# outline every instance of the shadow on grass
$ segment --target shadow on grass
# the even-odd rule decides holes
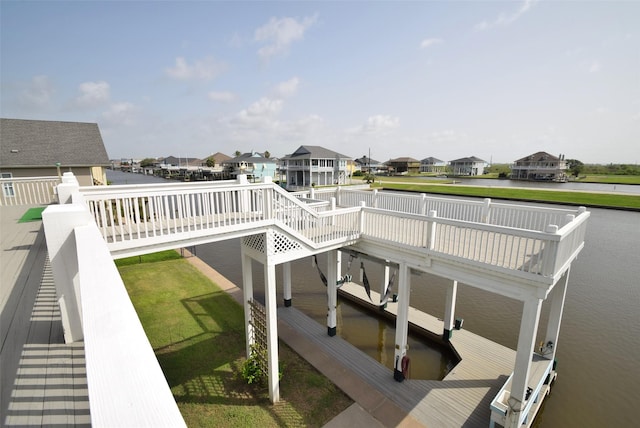
[[[212,422],[218,417],[218,424],[241,426],[240,421],[279,426],[321,426],[334,415],[336,410],[331,408],[333,397],[342,394],[335,386],[325,379],[326,384],[303,389],[310,379],[320,375],[310,365],[284,344],[280,344],[280,362],[284,370],[284,377],[281,382],[281,402],[274,404],[270,402],[267,388],[263,385],[248,385],[240,375],[245,357],[245,342],[244,319],[242,308],[223,291],[181,299],[181,303],[201,329],[200,333],[155,350],[158,359],[176,400],[183,412],[193,412],[192,416],[182,413],[188,423],[199,424],[195,420],[203,417],[204,412]],[[237,419],[236,425],[227,418]]]

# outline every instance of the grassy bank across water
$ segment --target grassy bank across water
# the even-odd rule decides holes
[[[461,196],[516,200],[523,201],[540,202],[595,207],[635,210],[640,210],[640,196],[623,194],[597,193],[577,191],[563,191],[499,187],[463,186],[435,184],[426,184],[411,182],[382,182],[381,187],[385,190],[399,190],[426,193]]]
[[[280,384],[281,401],[274,406],[270,403],[266,389],[249,385],[239,376],[245,355],[244,315],[242,307],[174,250],[116,261],[119,270],[132,301],[186,423],[191,427],[233,427],[322,426],[353,402],[313,367],[283,343],[279,344],[282,378]]]

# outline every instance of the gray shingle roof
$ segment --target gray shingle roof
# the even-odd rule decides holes
[[[352,159],[348,156],[346,156],[334,151],[325,148],[320,146],[303,145],[298,148],[295,152],[290,155],[284,157],[283,159],[307,158],[322,159],[334,159],[337,157],[343,159]]]
[[[556,161],[560,160],[559,158],[548,153],[543,151],[540,151],[520,159],[516,160],[516,162],[537,161],[542,161],[547,160]]]
[[[483,162],[483,163],[487,162],[475,156],[470,156],[472,157],[467,157],[454,160],[450,161],[450,163],[468,163],[470,162],[474,163]]]
[[[1,118],[0,123],[0,166],[7,168],[12,167],[50,167],[59,162],[63,166],[109,166],[110,162],[97,124],[90,123],[10,119]]]

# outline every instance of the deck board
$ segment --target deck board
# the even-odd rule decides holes
[[[0,401],[1,426],[90,426],[90,417],[83,343],[65,344],[61,320],[51,268],[47,258],[46,245],[41,221],[18,223],[20,217],[28,207],[1,207],[0,212],[2,231],[2,250],[0,275],[2,280],[1,331],[2,346],[0,353],[1,386]]]
[[[418,380],[408,379],[401,383],[394,381],[392,371],[344,340],[339,337],[329,337],[326,332],[326,327],[319,324],[291,306],[291,308],[279,308],[278,317],[316,343],[335,360],[366,381],[371,387],[375,388],[425,426],[454,427],[466,426],[471,427],[488,425],[490,418],[490,402],[506,382],[513,369],[515,361],[515,351],[481,337],[463,329],[454,332],[452,343],[462,359],[443,380]],[[409,321],[435,334],[442,335],[443,322],[432,316],[411,308]],[[350,282],[341,287],[341,293],[351,293],[364,302],[369,302],[362,286]],[[389,303],[386,309],[391,313],[395,313],[396,303]],[[379,301],[379,294],[372,291],[372,300]]]

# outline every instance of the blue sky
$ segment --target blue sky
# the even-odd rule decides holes
[[[142,158],[174,155],[202,158],[219,151],[225,153],[268,150],[273,156],[284,156],[303,144],[320,145],[355,158],[368,154],[380,161],[406,156],[421,159],[431,156],[447,161],[473,155],[488,161],[508,163],[540,150],[589,163],[640,163],[640,1],[346,1],[256,1],[252,2],[188,1],[69,1],[0,1],[1,34],[1,117],[98,123],[110,158]]]

